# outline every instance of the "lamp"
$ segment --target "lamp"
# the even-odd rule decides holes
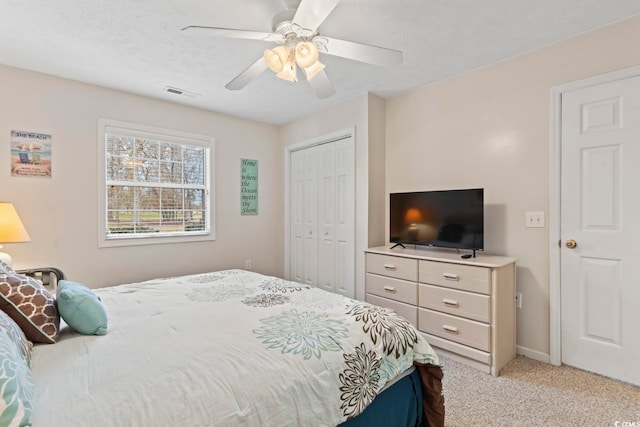
[[[272,49],[266,49],[263,55],[268,67],[280,78],[288,81],[297,82],[297,66],[303,69],[308,80],[310,80],[320,72],[326,66],[318,61],[319,54],[318,47],[311,41],[303,40],[293,37],[288,40],[286,45],[280,45]]]
[[[12,203],[4,202],[0,202],[0,243],[10,243],[29,242],[30,238]],[[2,261],[10,267],[12,267],[12,259],[10,255],[0,251],[0,260]],[[0,244],[0,249],[3,247]]]
[[[418,232],[417,223],[422,223],[423,219],[422,215],[419,209],[415,208],[409,208],[406,213],[404,220],[405,224],[410,224],[407,230],[409,241],[418,241]]]

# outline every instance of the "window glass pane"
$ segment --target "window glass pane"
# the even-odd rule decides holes
[[[159,165],[157,160],[148,160],[137,159],[135,162],[135,172],[134,181],[145,182],[158,182],[159,178],[158,167]]]
[[[129,158],[117,156],[110,156],[107,160],[107,175],[108,179],[116,181],[129,181],[133,180],[133,172],[134,170],[132,166],[131,161]]]
[[[161,159],[169,161],[182,162],[182,157],[183,145],[181,144],[169,143],[165,142],[161,142],[160,145]]]
[[[182,162],[174,162],[162,161],[160,164],[160,181],[162,182],[179,184],[183,183],[182,174],[183,171],[182,166]]]
[[[112,134],[106,134],[106,140],[107,144],[106,151],[111,155],[133,158],[133,138]]]
[[[126,186],[110,185],[108,188],[108,206],[110,210],[128,209],[131,210],[133,209],[134,197],[133,188]]]

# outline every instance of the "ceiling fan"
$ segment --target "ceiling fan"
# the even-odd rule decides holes
[[[285,10],[275,15],[272,21],[272,33],[246,30],[201,26],[187,26],[181,30],[186,34],[199,34],[211,36],[257,40],[277,45],[264,51],[264,55],[230,81],[225,87],[231,90],[240,90],[266,69],[270,69],[280,78],[294,82],[298,79],[298,67],[303,69],[307,80],[319,98],[327,98],[334,94],[335,90],[324,69],[325,67],[318,59],[320,53],[336,56],[380,66],[390,66],[400,64],[404,58],[401,51],[328,37],[318,34],[318,28],[341,0],[284,0]]]

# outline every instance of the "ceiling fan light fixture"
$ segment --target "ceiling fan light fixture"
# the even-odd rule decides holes
[[[288,59],[290,55],[290,50],[286,45],[281,45],[271,49],[266,49],[263,55],[266,62],[268,66],[273,72],[278,73],[282,71],[284,67],[285,63]]]
[[[309,80],[310,80],[315,76],[322,70],[325,68],[325,65],[318,61],[315,62],[315,63],[308,67],[304,68],[304,71],[308,81]]]
[[[292,54],[284,64],[282,70],[275,75],[284,80],[294,82],[298,82],[297,75],[297,70],[296,63]]]
[[[302,41],[296,44],[295,51],[295,59],[299,67],[306,68],[310,67],[317,62],[319,55],[318,49],[316,45],[312,42],[306,41]]]

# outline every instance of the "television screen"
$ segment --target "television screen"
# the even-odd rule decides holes
[[[390,193],[390,242],[448,248],[483,250],[483,228],[484,214],[483,189],[472,189],[395,193]]]

